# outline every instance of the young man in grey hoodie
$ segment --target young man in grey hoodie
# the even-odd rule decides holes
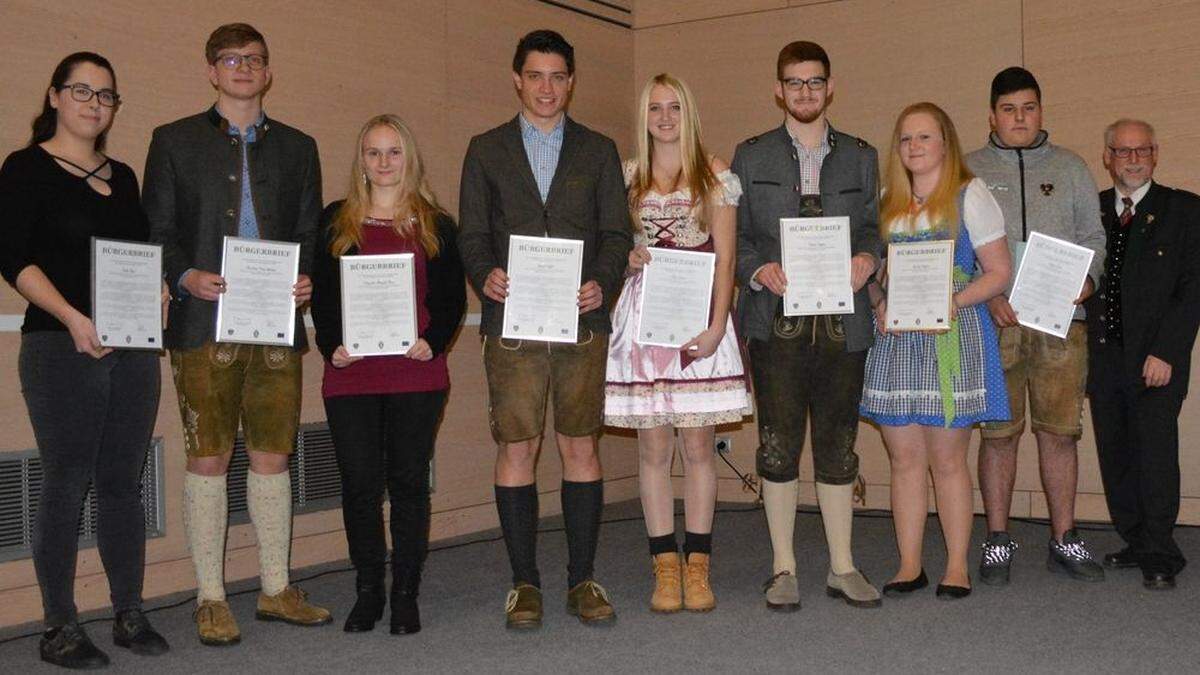
[[[1077,441],[1082,432],[1081,419],[1087,363],[1086,331],[1083,308],[1078,307],[1065,340],[1020,325],[1005,293],[988,302],[990,312],[1000,330],[1000,346],[1013,420],[983,425],[978,475],[990,533],[983,545],[980,579],[995,586],[1008,583],[1011,558],[1018,545],[1007,534],[1020,438],[1024,430],[1027,392],[1030,426],[1037,440],[1041,476],[1050,514],[1051,528],[1047,565],[1050,570],[1088,581],[1103,581],[1104,573],[1074,529],[1074,508],[1078,470]],[[1041,90],[1033,74],[1021,67],[1010,67],[998,73],[992,81],[989,119],[992,129],[987,145],[966,157],[969,168],[986,183],[1003,210],[1012,258],[1019,264],[1028,236],[1035,231],[1093,249],[1094,255],[1078,305],[1093,293],[1104,267],[1105,237],[1095,183],[1084,161],[1075,153],[1050,143],[1042,126]]]

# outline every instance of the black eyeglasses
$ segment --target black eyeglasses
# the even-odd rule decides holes
[[[1127,147],[1120,147],[1120,148],[1109,146],[1109,150],[1116,158],[1127,159],[1135,152],[1138,158],[1147,158],[1151,157],[1154,151],[1154,146],[1145,146],[1133,148]]]
[[[258,54],[250,54],[246,55],[236,54],[221,55],[214,61],[229,70],[235,70],[244,62],[250,69],[256,71],[261,70],[267,66],[268,60],[266,56]]]
[[[799,78],[786,78],[781,80],[782,84],[788,91],[799,92],[806,84],[811,91],[820,91],[825,89],[829,78],[818,76],[807,79]]]
[[[56,88],[59,90],[69,89],[74,100],[80,102],[88,102],[95,96],[101,105],[107,107],[116,107],[120,102],[120,96],[115,92],[108,89],[94,90],[85,84],[79,83],[67,83]]]

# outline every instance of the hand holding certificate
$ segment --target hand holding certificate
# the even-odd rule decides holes
[[[216,341],[221,342],[290,346],[294,343],[296,307],[292,290],[298,280],[300,244],[296,243],[250,239],[224,236],[221,276],[225,283],[225,292],[218,297]]]
[[[101,347],[157,350],[162,348],[163,309],[162,280],[162,249],[160,245],[92,238],[92,318]]]
[[[1067,336],[1075,309],[1074,302],[1082,292],[1094,252],[1090,249],[1034,231],[1026,243],[1009,301],[1021,325],[1063,338]]]
[[[399,254],[342,256],[340,261],[343,343],[349,356],[365,356],[406,354],[416,342],[418,329],[415,293],[415,276],[414,255],[410,253]]]
[[[848,216],[812,218],[780,218],[780,234],[782,265],[787,281],[783,302],[785,316],[829,314],[853,314],[854,307],[851,273],[849,223]]]
[[[508,293],[504,303],[502,337],[539,341],[572,343],[577,342],[579,308],[578,304],[582,273],[583,242],[579,240],[511,235],[509,239],[508,270]]]
[[[639,344],[678,348],[708,328],[716,257],[714,253],[658,248],[653,251],[651,262],[644,267],[635,341]]]
[[[888,331],[945,331],[950,329],[951,312],[953,256],[954,242],[950,240],[895,243],[890,244],[887,263],[888,288],[886,316]]]

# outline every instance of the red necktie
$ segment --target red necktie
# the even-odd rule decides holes
[[[1133,200],[1129,197],[1121,197],[1124,208],[1119,217],[1119,223],[1122,228],[1126,228],[1132,220],[1133,216],[1132,208],[1133,204]]]

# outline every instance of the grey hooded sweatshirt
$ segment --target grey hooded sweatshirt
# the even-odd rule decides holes
[[[1097,187],[1085,162],[1076,153],[1050,143],[1047,132],[1042,130],[1030,147],[1016,148],[1005,146],[993,131],[986,146],[966,155],[967,165],[974,174],[984,180],[1003,212],[1010,251],[1013,255],[1014,274],[1019,261],[1018,256],[1029,234],[1035,231],[1080,245],[1095,251],[1088,273],[1096,289],[1104,267],[1106,238],[1102,223]],[[1077,321],[1084,318],[1084,308],[1080,305],[1073,316]]]

